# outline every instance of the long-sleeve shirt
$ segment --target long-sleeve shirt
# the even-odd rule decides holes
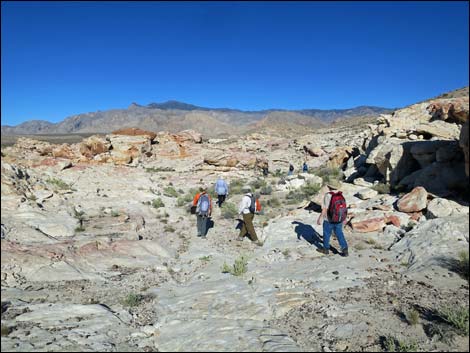
[[[215,192],[219,195],[227,195],[229,190],[227,183],[222,179],[218,179],[215,185]]]
[[[248,193],[244,195],[239,205],[239,214],[246,214],[250,213],[250,210],[249,210],[251,203],[251,198],[252,194],[250,193]]]

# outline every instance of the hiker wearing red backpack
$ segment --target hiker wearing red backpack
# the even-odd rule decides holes
[[[193,200],[193,204],[196,208],[197,222],[197,236],[203,238],[201,239],[206,239],[207,231],[208,220],[211,216],[212,210],[212,203],[211,198],[209,194],[207,194],[207,187],[203,186],[204,187],[200,187],[200,193],[196,194]]]
[[[342,193],[334,185],[327,185],[330,191],[325,194],[322,205],[322,211],[318,218],[317,223],[319,226],[323,222],[323,248],[318,248],[317,251],[327,255],[329,255],[330,237],[333,230],[335,233],[342,251],[342,256],[348,256],[348,245],[344,236],[342,227],[347,221],[347,209],[346,202]]]

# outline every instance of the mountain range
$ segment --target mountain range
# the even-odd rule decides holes
[[[390,113],[394,109],[370,106],[360,106],[355,108],[326,110],[314,109],[291,110],[283,109],[272,109],[256,111],[248,111],[226,108],[212,108],[202,107],[182,102],[172,100],[161,103],[151,103],[147,105],[140,105],[134,102],[126,109],[114,109],[103,111],[84,113],[68,117],[58,123],[53,123],[41,120],[30,120],[16,126],[1,125],[1,135],[42,134],[101,133],[107,133],[125,127],[136,127],[152,131],[163,131],[176,132],[188,129],[193,129],[209,137],[234,135],[243,133],[258,132],[268,132],[272,133],[289,131],[294,134],[323,127],[334,121],[358,117],[376,116],[382,113]]]

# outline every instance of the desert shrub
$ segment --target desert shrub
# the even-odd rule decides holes
[[[165,232],[169,232],[172,233],[176,231],[176,229],[170,225],[165,225],[164,230]]]
[[[313,183],[309,181],[308,182],[301,186],[301,190],[305,195],[308,199],[309,198],[314,195],[316,195],[319,191],[321,189],[322,185]]]
[[[390,352],[417,352],[418,350],[418,346],[416,342],[409,342],[401,341],[396,338],[392,336],[386,336],[383,340],[383,347],[385,351]]]
[[[212,255],[206,255],[208,256],[203,256],[198,259],[205,262],[211,261],[210,260],[212,257]]]
[[[305,194],[299,190],[290,190],[288,194],[286,196],[287,204],[296,204],[302,202],[305,198]]]
[[[341,181],[343,178],[343,172],[338,168],[324,166],[317,169],[314,173],[314,174],[322,178],[324,183],[333,183]]]
[[[407,311],[405,315],[406,319],[410,325],[416,325],[419,323],[419,319],[420,317],[419,313],[416,309],[412,308],[411,310]]]
[[[238,214],[238,210],[236,205],[233,203],[229,202],[225,202],[222,206],[221,208],[222,210],[222,216],[226,219],[232,219]]]
[[[268,200],[267,200],[266,204],[271,207],[280,207],[281,205],[281,203],[279,199],[275,197],[272,198]]]
[[[1,324],[1,335],[2,337],[7,336],[10,334],[10,328],[8,326]]]
[[[245,184],[245,180],[243,179],[235,179],[231,181],[229,185],[229,190],[230,194],[234,195],[243,193],[242,192],[242,188]]]
[[[442,306],[438,311],[438,315],[446,322],[457,330],[461,334],[468,336],[469,334],[469,309],[464,306]]]
[[[163,202],[160,198],[159,198],[152,200],[152,205],[154,208],[158,208],[165,207],[164,203]]]
[[[391,190],[389,184],[379,183],[373,186],[372,185],[372,189],[376,191],[380,194],[389,194]]]
[[[458,268],[458,272],[462,275],[468,280],[469,280],[469,252],[468,250],[464,250],[459,253]]]
[[[146,172],[152,173],[155,172],[168,172],[175,171],[175,169],[170,167],[148,167],[150,168],[145,168]]]
[[[111,216],[114,217],[118,217],[120,215],[119,211],[113,210],[112,209]]]
[[[85,231],[85,228],[81,225],[75,228],[75,232],[81,232]]]
[[[272,186],[268,185],[261,187],[260,192],[261,195],[269,195],[271,194],[273,190]]]
[[[231,267],[224,262],[223,266],[222,267],[222,273],[230,273],[235,276],[240,276],[243,274],[247,272],[247,259],[243,255],[238,258],[235,261],[232,267]]]
[[[54,178],[50,178],[45,181],[58,189],[63,190],[70,189],[70,185],[66,183],[60,179]]]
[[[139,294],[131,293],[130,293],[123,299],[122,304],[125,306],[129,307],[133,307],[139,305],[142,300],[143,300],[143,296]]]
[[[163,194],[168,197],[178,197],[179,194],[173,187],[169,186],[170,187],[167,187],[163,190]]]
[[[259,189],[267,186],[267,182],[264,180],[259,178],[255,180],[250,182],[249,185],[254,189]]]

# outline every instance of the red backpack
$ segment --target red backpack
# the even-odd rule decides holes
[[[336,192],[329,192],[331,195],[331,200],[327,212],[328,218],[331,223],[341,223],[346,219],[347,215],[347,207],[345,199],[341,191]]]

